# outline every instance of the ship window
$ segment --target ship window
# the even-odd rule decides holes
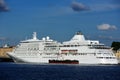
[[[87,53],[79,53],[79,55],[87,55]]]
[[[111,57],[106,57],[106,59],[109,59]]]
[[[74,45],[71,45],[71,47],[74,47]]]
[[[115,59],[115,57],[110,57],[113,59]]]
[[[67,45],[67,47],[70,47],[70,45]]]
[[[74,46],[77,47],[77,45]]]
[[[64,45],[64,47],[70,47],[70,45]]]
[[[102,53],[96,53],[100,55]]]
[[[41,55],[42,55],[42,53],[38,53]]]

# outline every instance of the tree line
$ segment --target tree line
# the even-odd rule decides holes
[[[116,50],[120,49],[120,42],[112,42],[111,47],[114,49],[112,50],[118,51]]]

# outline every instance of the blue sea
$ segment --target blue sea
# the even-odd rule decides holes
[[[51,64],[24,64],[8,63],[0,63],[0,80],[120,80],[120,65],[61,65],[53,64],[55,65]]]

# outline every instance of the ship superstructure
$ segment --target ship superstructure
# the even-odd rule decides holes
[[[63,57],[64,55],[64,59],[78,60],[80,62],[78,63],[87,64],[118,64],[118,61],[117,61],[115,56],[111,49],[103,44],[99,43],[99,41],[91,40],[85,40],[85,39],[84,35],[80,32],[77,32],[70,41],[67,41],[63,42],[63,46],[59,49],[61,49],[61,53]]]
[[[32,39],[25,40],[20,42],[14,50],[13,52],[9,52],[8,55],[13,58],[14,61],[16,62],[20,62],[37,63],[49,63],[50,60],[63,60],[70,60],[74,61],[74,60],[79,62],[79,64],[118,64],[118,62],[115,56],[110,48],[105,46],[104,44],[99,43],[99,41],[87,40],[86,41],[84,36],[81,32],[77,32],[70,41],[66,41],[62,43],[62,44],[49,38],[48,35],[46,38],[42,38],[42,40],[37,39],[36,34],[36,32],[34,32],[33,37]]]
[[[33,38],[31,39],[25,40],[20,42],[14,50],[14,51],[7,54],[11,57],[12,57],[15,62],[23,62],[38,63],[49,63],[47,62],[51,59],[58,59],[59,51],[59,47],[60,43],[58,43],[58,42],[51,39],[49,39],[51,38],[47,36],[46,38],[42,38],[42,40],[37,39],[36,34],[36,32],[33,33]]]

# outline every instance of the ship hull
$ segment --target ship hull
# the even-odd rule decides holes
[[[78,60],[76,61],[80,62],[76,64],[118,64],[118,63],[117,59],[98,59],[94,56],[86,56],[72,55],[64,55],[57,57],[59,56],[55,55],[53,57],[53,54],[51,58],[50,54],[48,57],[48,55],[34,56],[30,57],[32,56],[26,56],[24,57],[15,55],[15,53],[8,53],[8,55],[15,61],[13,62],[20,63],[37,63],[41,64],[45,63],[49,63],[50,60],[72,60],[70,61],[74,60]],[[62,62],[61,63],[62,65]]]

